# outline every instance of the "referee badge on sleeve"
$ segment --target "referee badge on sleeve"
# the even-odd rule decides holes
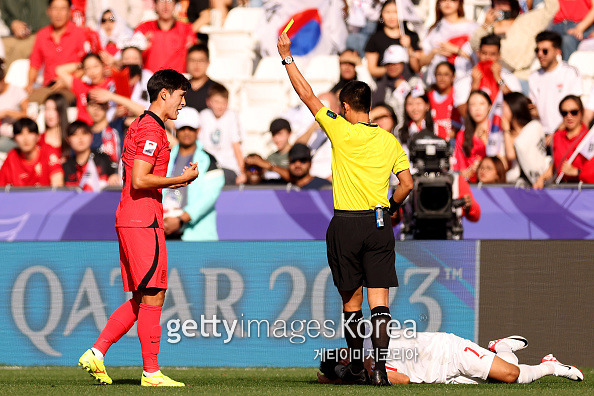
[[[150,156],[153,156],[156,148],[157,147],[157,143],[149,140],[147,140],[144,147],[143,152],[143,154]]]
[[[327,111],[327,116],[333,119],[336,119],[337,118],[337,114],[333,112],[330,110]]]

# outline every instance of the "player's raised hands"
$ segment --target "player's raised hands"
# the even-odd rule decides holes
[[[284,33],[279,36],[277,46],[279,54],[283,60],[285,58],[288,56],[291,56],[291,41],[286,33]]]

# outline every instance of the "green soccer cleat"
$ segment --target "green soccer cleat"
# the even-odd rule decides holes
[[[159,372],[159,373],[149,377],[142,375],[141,380],[141,386],[151,386],[158,387],[156,386],[173,387],[182,387],[186,386],[184,383],[176,381],[170,378]]]
[[[107,375],[105,367],[103,361],[99,360],[94,354],[90,348],[79,358],[78,366],[80,366],[85,370],[97,381],[101,384],[107,385],[112,384],[112,379]]]

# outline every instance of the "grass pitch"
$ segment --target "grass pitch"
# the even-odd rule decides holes
[[[582,382],[575,382],[560,378],[549,376],[531,384],[433,385],[418,384],[402,385],[379,389],[369,386],[343,386],[321,385],[316,382],[316,368],[294,368],[290,369],[270,368],[164,368],[163,372],[174,379],[185,382],[189,386],[185,388],[140,388],[141,369],[126,367],[108,367],[108,373],[114,381],[113,385],[106,386],[95,383],[87,373],[77,367],[0,367],[0,394],[22,395],[105,394],[153,394],[158,393],[171,395],[186,394],[231,395],[307,395],[369,395],[384,394],[413,395],[496,395],[523,394],[543,396],[564,394],[571,395],[594,395],[594,368],[581,368],[586,380]]]

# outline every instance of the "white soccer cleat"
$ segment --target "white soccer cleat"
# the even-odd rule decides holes
[[[503,342],[509,346],[513,352],[524,349],[528,346],[528,340],[521,336],[515,335],[491,341],[490,341],[488,345],[488,349],[496,353],[497,351],[495,350],[497,343]]]
[[[566,378],[575,381],[583,381],[584,377],[583,373],[577,368],[573,366],[560,363],[551,353],[542,358],[542,363],[554,365],[554,371],[553,375]]]

